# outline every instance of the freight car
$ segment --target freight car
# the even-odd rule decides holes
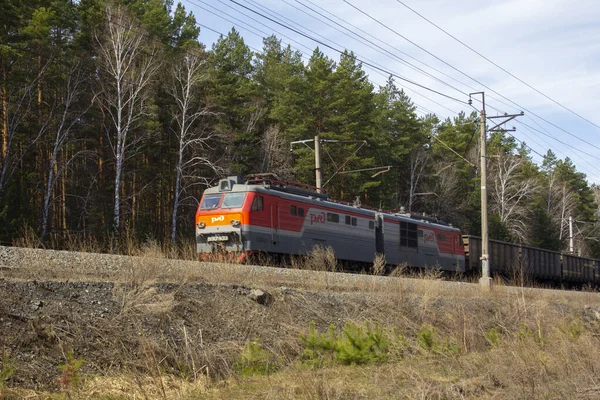
[[[383,254],[388,264],[395,265],[406,263],[412,266],[432,266],[447,271],[465,272],[465,257],[460,230],[425,217],[415,218],[408,214],[388,213],[362,207],[357,204],[342,203],[330,200],[326,194],[319,193],[310,187],[282,181],[272,174],[260,174],[247,177],[246,182],[235,176],[220,180],[217,186],[205,190],[196,213],[196,237],[198,254],[205,255],[219,250],[235,256],[240,261],[257,254],[265,254],[277,258],[307,254],[316,246],[327,246],[332,248],[338,260],[351,267],[373,262],[375,254]]]
[[[489,264],[491,276],[499,276],[511,278],[524,278],[533,280],[537,282],[547,282],[574,285],[590,284],[596,286],[600,281],[600,260],[591,259],[538,248],[530,246],[516,244],[495,240],[489,240]],[[464,235],[463,240],[466,262],[466,270],[476,272],[481,271],[481,238]]]

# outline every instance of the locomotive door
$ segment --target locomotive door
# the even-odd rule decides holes
[[[270,205],[271,223],[271,244],[270,248],[273,249],[270,251],[277,251],[279,239],[279,211],[278,202]]]
[[[384,218],[382,214],[375,214],[375,249],[376,253],[384,255],[384,237],[383,232]]]
[[[460,263],[459,253],[458,255],[459,239],[459,235],[454,235],[453,240],[453,248],[452,252],[454,261],[455,270],[458,272],[461,266]]]

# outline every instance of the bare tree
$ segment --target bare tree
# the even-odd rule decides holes
[[[596,216],[600,217],[600,186],[596,185],[597,184],[592,184],[591,188],[593,192],[595,202],[598,207],[597,206]]]
[[[533,179],[522,176],[522,169],[524,162],[522,158],[518,156],[501,153],[497,157],[491,158],[496,161],[490,165],[491,195],[490,207],[492,211],[497,213],[501,221],[515,237],[522,241],[525,237],[527,230],[528,211],[526,201],[536,190],[536,186]]]
[[[281,131],[278,127],[270,126],[266,130],[261,140],[261,147],[260,147],[262,162],[260,169],[260,172],[271,172],[284,179],[291,179],[292,175],[292,166],[289,148],[289,143],[284,137]]]
[[[126,12],[121,5],[114,5],[108,4],[105,10],[106,18],[105,30],[102,37],[96,36],[100,51],[100,65],[104,76],[101,80],[102,90],[102,105],[110,120],[107,129],[108,136],[115,159],[115,179],[113,225],[115,234],[118,235],[120,230],[121,204],[122,200],[121,195],[124,164],[131,152],[138,146],[145,135],[134,135],[134,131],[142,117],[148,115],[149,109],[148,101],[149,93],[149,84],[160,66],[155,49],[151,46],[146,46],[145,36],[140,27]]]
[[[54,136],[52,151],[48,160],[47,168],[48,174],[44,191],[42,209],[42,219],[40,233],[41,238],[44,239],[48,233],[50,210],[52,204],[54,188],[58,180],[64,172],[75,159],[92,152],[84,150],[79,151],[69,157],[65,164],[59,170],[57,167],[59,155],[68,143],[74,128],[82,121],[81,117],[88,111],[92,104],[93,100],[89,102],[87,107],[77,109],[77,106],[81,99],[86,89],[85,84],[86,78],[80,66],[77,62],[68,72],[66,77],[64,97],[60,99],[61,104],[56,104],[51,111],[48,117],[51,127],[48,131],[53,132]],[[54,113],[58,113],[58,118],[54,118]]]
[[[408,211],[411,212],[412,210],[413,204],[417,195],[417,191],[419,186],[419,182],[423,174],[425,167],[429,160],[430,156],[422,146],[419,146],[411,152],[409,156],[410,166],[409,187],[408,206]]]
[[[433,194],[426,196],[422,200],[428,210],[435,215],[442,215],[458,224],[465,224],[462,220],[464,217],[463,211],[468,208],[468,202],[466,196],[464,196],[465,189],[461,183],[456,162],[449,162],[442,160],[432,163],[432,169],[436,172],[422,189]]]
[[[546,204],[546,209],[553,221],[559,228],[559,238],[561,242],[568,234],[568,220],[569,216],[575,217],[578,199],[576,195],[565,182],[562,182],[558,177],[555,166],[548,167],[546,180],[547,184],[545,196]]]
[[[172,67],[172,84],[169,91],[176,104],[175,122],[177,127],[175,133],[178,139],[178,158],[177,163],[171,226],[171,242],[175,243],[177,232],[177,224],[178,212],[184,198],[182,198],[188,188],[202,180],[201,175],[197,173],[187,173],[186,171],[196,171],[206,168],[217,175],[221,170],[217,163],[211,159],[209,150],[213,141],[218,140],[218,135],[215,131],[203,128],[199,122],[204,117],[214,114],[200,104],[196,95],[199,85],[206,79],[206,75],[203,71],[205,64],[199,50],[191,49]]]
[[[553,198],[550,214],[560,228],[559,237],[561,241],[568,236],[569,229],[568,222],[569,216],[577,217],[575,214],[578,202],[578,196],[571,190],[565,182],[554,186],[550,196]]]

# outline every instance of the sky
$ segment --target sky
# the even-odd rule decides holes
[[[517,128],[511,134],[530,148],[535,163],[550,149],[561,159],[570,158],[591,184],[600,183],[600,4],[594,0],[340,0],[181,0],[186,9],[193,12],[201,28],[200,41],[210,48],[219,37],[235,27],[254,51],[262,50],[262,38],[274,34],[285,43],[302,52],[306,62],[317,46],[332,59],[339,60],[338,52],[248,10],[253,10],[337,49],[353,51],[376,88],[385,83],[390,73],[394,73],[397,86],[402,87],[415,104],[419,115],[434,113],[442,119],[481,109],[481,103],[474,99],[472,107],[467,104],[469,93],[485,91],[487,116],[525,112],[506,126]],[[402,79],[406,79],[432,90],[419,87]],[[466,47],[447,33],[471,47]]]

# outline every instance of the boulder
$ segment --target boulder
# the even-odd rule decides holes
[[[252,290],[249,295],[248,293],[248,298],[262,305],[269,305],[272,301],[272,297],[268,292],[258,289],[254,289],[256,290]]]

